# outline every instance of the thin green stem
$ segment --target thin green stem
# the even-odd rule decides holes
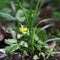
[[[32,23],[31,25],[32,21],[32,14],[33,6],[34,0],[32,0],[30,4],[29,16],[29,28],[31,31],[32,27]]]

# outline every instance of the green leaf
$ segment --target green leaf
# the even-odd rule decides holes
[[[46,52],[47,54],[51,54],[52,55],[56,53],[52,50],[47,50]]]
[[[49,49],[49,46],[47,45],[43,46],[48,49]]]
[[[40,54],[39,52],[39,56],[43,56],[45,59],[45,55],[42,51]]]
[[[10,46],[8,46],[6,47],[5,48],[6,53],[10,53]]]
[[[46,33],[45,30],[42,30],[38,28],[36,32],[36,33],[40,40],[42,40],[42,42],[46,41],[48,38]]]
[[[25,56],[28,56],[27,51],[25,49],[23,52]]]
[[[39,36],[38,38],[37,34],[34,34],[34,38],[37,42],[39,40]]]
[[[21,21],[19,22],[24,22],[25,20],[25,18],[23,10],[18,10],[16,16],[17,20]]]
[[[36,43],[34,44],[38,51],[39,50],[40,52],[41,48],[41,45],[40,45]]]
[[[39,44],[43,45],[44,42],[40,39],[38,42]]]
[[[17,42],[17,40],[13,39],[5,39],[5,43],[9,45],[16,44]]]
[[[33,58],[33,60],[38,60],[39,59],[38,55],[34,55]]]
[[[10,46],[7,46],[5,49],[5,50],[7,53],[11,53],[15,51],[19,48],[18,44],[14,44]]]
[[[16,18],[8,14],[1,12],[0,13],[0,17],[5,18],[5,22],[6,20],[9,21],[16,21]]]
[[[17,34],[17,39],[19,39],[24,36],[21,34]]]
[[[6,7],[2,9],[1,12],[9,14],[11,11],[11,9]]]
[[[28,46],[27,42],[23,41],[22,41],[18,44],[21,46],[28,47]]]

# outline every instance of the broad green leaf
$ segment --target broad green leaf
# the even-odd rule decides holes
[[[38,55],[34,55],[33,58],[33,60],[38,60],[39,59]]]
[[[17,39],[19,39],[24,36],[21,34],[17,34]]]
[[[36,32],[36,33],[40,40],[42,40],[42,42],[46,41],[48,38],[46,33],[45,30],[42,30],[38,28]]]
[[[0,13],[0,17],[5,18],[5,22],[6,20],[9,21],[16,21],[16,18],[8,14],[1,12]]]
[[[37,49],[38,50],[40,51],[41,49],[41,45],[40,45],[36,43],[34,45]]]
[[[43,56],[45,59],[45,55],[42,51],[40,54],[39,52],[39,56]]]
[[[10,53],[10,46],[6,46],[8,47],[5,47],[5,51],[6,53]]]
[[[37,42],[39,40],[39,36],[38,38],[37,34],[34,34],[34,38]]]
[[[17,20],[21,21],[19,22],[24,22],[25,20],[25,18],[23,10],[18,10],[16,16]]]
[[[5,50],[7,53],[11,53],[15,51],[19,48],[18,44],[14,44],[10,46],[7,46],[5,49]]]
[[[9,45],[16,44],[17,42],[17,40],[13,39],[5,39],[5,43]]]
[[[1,11],[1,12],[9,14],[11,11],[11,9],[9,8],[3,8]]]
[[[14,52],[15,51],[19,48],[18,44],[14,44],[10,46],[10,52]]]
[[[28,47],[28,46],[27,42],[23,41],[22,41],[18,44],[21,46]]]
[[[39,44],[43,45],[44,42],[40,39],[38,42]]]

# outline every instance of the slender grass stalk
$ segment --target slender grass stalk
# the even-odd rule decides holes
[[[28,20],[29,24],[28,26],[30,27],[28,27],[31,32],[32,28],[32,12],[33,8],[34,0],[32,0],[30,4],[29,16],[28,18],[29,22]]]
[[[40,0],[38,0],[38,3],[37,4],[33,15],[34,15],[33,19],[32,20],[31,18],[32,22],[30,20],[31,24],[30,22],[31,25],[31,29],[33,28],[34,22],[37,15],[37,13],[39,9]],[[34,54],[34,34],[35,34],[36,29],[37,28],[33,29],[31,37],[32,48],[33,50],[32,50]],[[32,8],[32,7],[31,6],[31,8]],[[31,10],[31,12],[32,12],[32,11]],[[32,30],[30,30],[30,31],[31,31]]]
[[[41,0],[38,0],[35,10],[33,14],[33,18],[32,16],[33,8],[34,0],[31,0],[30,6],[29,15],[27,13],[24,7],[23,8],[23,4],[22,4],[19,2],[18,2],[20,6],[20,7],[23,11],[25,15],[26,19],[27,26],[29,30],[30,38],[31,43],[30,43],[32,51],[31,49],[32,54],[34,54],[34,36],[36,29],[36,28],[33,29],[35,18],[36,20],[37,13],[39,9],[40,1]],[[18,0],[18,1],[19,1],[20,0]]]
[[[34,52],[34,39],[35,29],[32,30],[34,31],[31,31],[34,25],[34,22],[39,8],[38,9],[40,1],[41,0],[38,0],[38,3],[37,4],[33,15],[34,15],[32,19],[32,9],[34,0],[32,0],[31,3],[30,7],[30,11],[29,22],[29,28],[30,36],[31,44],[32,48],[31,46],[33,54]]]

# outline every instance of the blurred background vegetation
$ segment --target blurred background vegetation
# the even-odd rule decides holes
[[[0,11],[7,13],[11,13],[12,11],[13,10],[14,10],[13,13],[15,13],[19,8],[20,10],[18,2],[19,0],[7,0],[3,1],[5,0],[0,0]],[[44,2],[43,3],[42,7],[46,7],[49,3],[50,5],[54,15],[56,16],[60,16],[60,0],[40,0]],[[29,1],[27,0],[20,0],[20,3],[22,1],[25,3],[23,5],[28,8],[29,8],[30,0]],[[35,1],[33,5],[35,6],[37,2],[37,0],[35,0]],[[44,6],[44,4],[45,4],[45,5]],[[12,13],[12,15],[13,15],[13,14]]]
[[[40,6],[40,12],[41,12],[41,14],[39,14],[39,19],[37,19],[37,22],[38,20],[41,20],[46,18],[52,18],[52,17],[55,17],[56,18],[57,17],[56,21],[59,20],[60,17],[60,0],[41,0],[41,4],[40,4],[41,6]],[[19,4],[20,2],[23,2],[23,6],[26,7],[28,9],[30,8],[30,0],[5,0],[5,1],[4,0],[0,0],[0,12],[7,13],[7,14],[10,14],[10,15],[15,17],[17,14],[19,15],[17,11],[22,8],[20,8],[20,5]],[[34,9],[34,7],[36,6],[37,0],[34,0],[33,9]],[[4,20],[0,15],[0,22]],[[1,15],[1,14],[0,14]]]

